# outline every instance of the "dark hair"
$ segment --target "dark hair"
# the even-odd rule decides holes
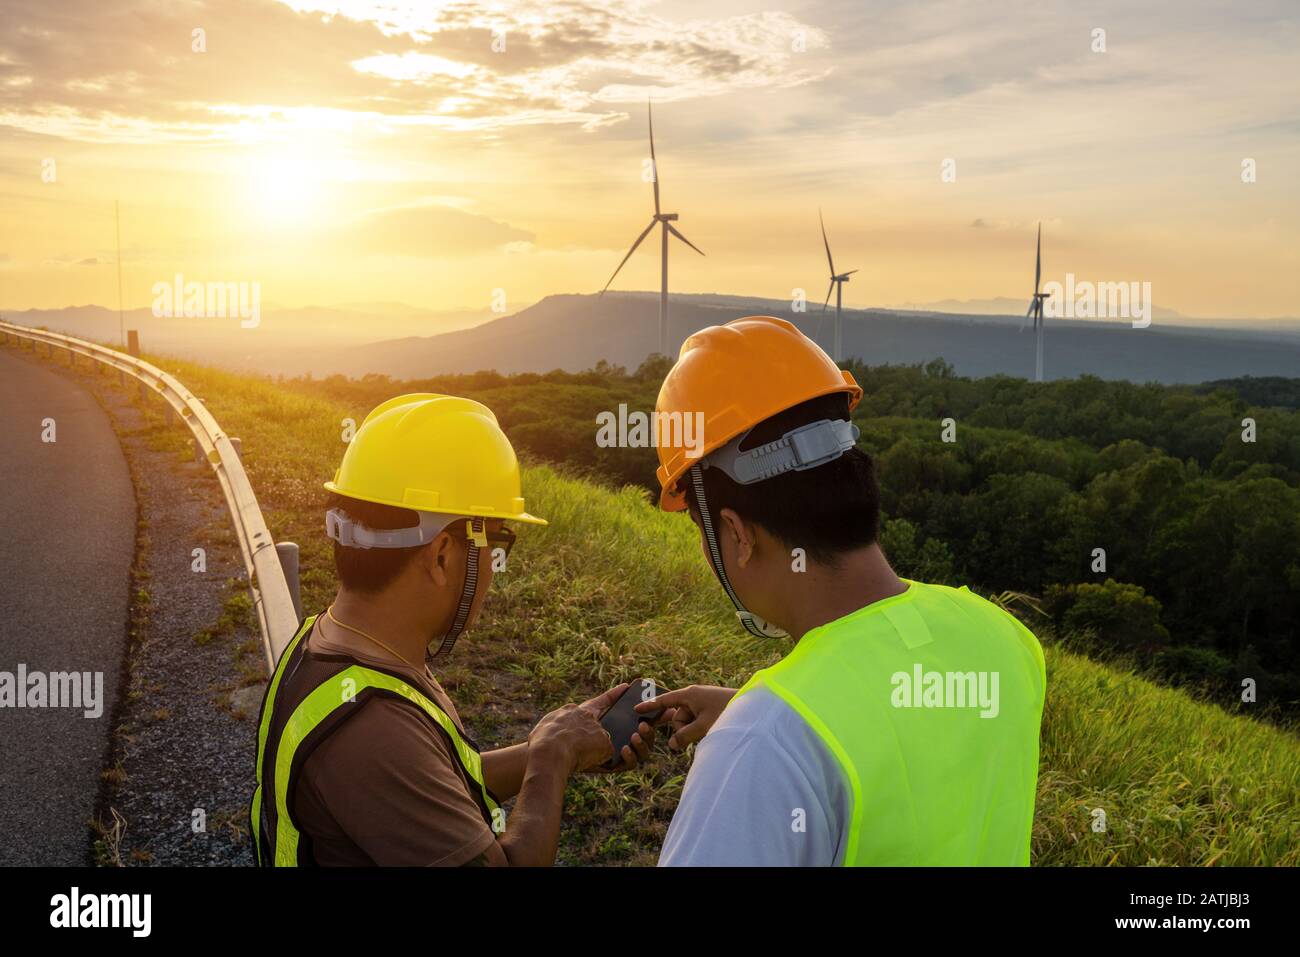
[[[880,511],[879,486],[872,457],[855,447],[833,461],[805,471],[792,471],[749,485],[739,485],[718,468],[703,469],[705,495],[715,522],[720,509],[730,508],[745,519],[760,525],[788,547],[801,547],[812,561],[833,565],[839,554],[875,543],[878,535]],[[842,392],[806,401],[757,424],[739,446],[742,451],[778,439],[793,428],[825,419],[849,419],[848,396]],[[698,511],[692,492],[689,496],[692,506]]]
[[[340,583],[348,589],[366,593],[375,593],[383,590],[396,580],[422,546],[394,549],[345,547],[334,540],[333,545],[334,562]],[[340,508],[354,521],[369,528],[383,530],[413,527],[419,524],[419,515],[410,509],[367,502],[330,492],[326,509]]]

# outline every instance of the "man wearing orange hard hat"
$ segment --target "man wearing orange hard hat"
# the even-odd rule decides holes
[[[702,550],[745,629],[755,636],[795,643],[786,656],[737,690],[697,685],[663,694],[639,710],[666,709],[659,722],[673,725],[672,747],[700,742],[660,858],[660,865],[1024,865],[1029,858],[1046,669],[1038,641],[1016,618],[968,590],[905,580],[894,573],[877,541],[880,506],[873,460],[858,448],[851,413],[863,394],[857,382],[787,320],[749,316],[687,337],[658,395],[658,415],[703,416],[704,440],[688,448],[658,447],[661,508],[689,512],[700,533]]]

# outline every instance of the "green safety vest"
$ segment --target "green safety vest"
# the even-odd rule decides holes
[[[1042,650],[1034,635],[1009,613],[963,588],[909,582],[908,590],[809,631],[782,661],[754,675],[737,696],[762,686],[783,700],[815,731],[841,768],[852,802],[843,865],[1028,865],[1036,791],[1040,727],[1046,682]],[[978,704],[981,672],[988,701],[996,686],[997,716],[982,717]]]
[[[402,677],[356,663],[352,658],[311,653],[302,639],[310,633],[318,615],[306,619],[279,659],[263,702],[258,739],[257,782],[249,811],[256,860],[262,866],[297,866],[314,864],[309,838],[300,831],[294,818],[293,797],[298,774],[313,750],[336,728],[374,697],[389,697],[408,702],[420,711],[449,742],[452,755],[475,787],[470,790],[488,826],[500,834],[502,821],[498,802],[484,783],[481,757],[475,743],[462,733],[446,712]]]

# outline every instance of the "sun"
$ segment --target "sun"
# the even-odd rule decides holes
[[[323,198],[324,184],[320,169],[307,154],[296,151],[279,151],[251,157],[245,168],[246,204],[248,213],[259,225],[280,230],[302,229],[314,220]]]

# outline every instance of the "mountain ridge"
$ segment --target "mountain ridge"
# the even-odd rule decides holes
[[[144,308],[127,311],[128,327],[140,329],[147,351],[213,362],[235,369],[285,375],[382,374],[398,379],[490,369],[504,373],[583,370],[603,361],[633,369],[658,349],[658,294],[634,291],[604,294],[555,294],[507,315],[482,321],[465,311],[452,313],[453,329],[438,321],[435,335],[420,335],[429,327],[421,313],[407,314],[383,303],[384,314],[351,312],[344,308],[267,309],[258,328],[244,331],[234,319],[156,319]],[[1300,376],[1300,319],[1195,325],[1157,318],[1147,329],[1134,328],[1127,320],[1047,320],[1045,326],[1045,376],[1052,379],[1091,374],[1104,378],[1186,383],[1250,376]],[[1033,376],[1033,336],[1021,316],[868,309],[844,309],[844,356],[860,358],[869,365],[922,363],[942,357],[962,376],[1000,375]],[[835,313],[812,303],[798,313],[789,301],[725,294],[671,296],[668,340],[674,353],[689,333],[745,315],[766,314],[788,319],[825,348],[830,348]],[[104,341],[118,341],[117,311],[88,306],[11,314],[12,319]]]

